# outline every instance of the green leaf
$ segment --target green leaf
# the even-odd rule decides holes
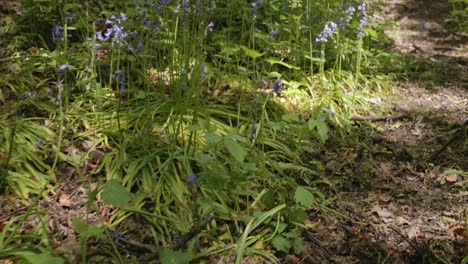
[[[264,53],[261,53],[255,50],[248,48],[244,46],[241,46],[242,49],[245,54],[250,57],[254,59],[255,59],[264,55]]]
[[[313,207],[315,199],[313,194],[307,189],[304,187],[301,186],[296,189],[296,190],[294,198],[297,204],[304,206],[308,208],[309,208]]]
[[[300,255],[305,251],[307,247],[305,243],[302,239],[298,238],[296,239],[294,239],[292,244],[294,253]]]
[[[304,223],[304,222],[307,218],[307,213],[303,210],[305,209],[297,208],[291,208],[293,209],[288,209],[286,212],[286,216],[289,222]]]
[[[64,259],[60,258],[61,257],[56,257],[52,255],[48,252],[39,253],[39,254],[31,252],[18,252],[13,254],[21,257],[29,263],[34,264],[61,264],[65,263]]]
[[[193,254],[186,252],[179,251],[175,251],[170,249],[164,248],[160,253],[160,260],[161,264],[186,264],[191,262],[193,258]]]
[[[245,156],[245,152],[242,146],[235,140],[231,138],[225,138],[224,141],[224,143],[226,147],[230,153],[237,161],[241,162],[243,161]]]
[[[267,62],[271,64],[271,65],[278,64],[290,69],[294,69],[299,70],[300,68],[296,66],[286,63],[277,58],[271,57],[267,59],[264,60]]]
[[[295,122],[299,122],[300,121],[299,119],[299,115],[300,114],[292,112],[294,113],[291,113],[285,114],[282,116],[282,120],[289,123]]]
[[[278,251],[284,252],[285,253],[289,253],[290,250],[292,246],[290,241],[286,238],[284,236],[278,235],[272,239],[272,244],[274,248]]]
[[[81,236],[85,236],[94,237],[102,239],[105,239],[104,231],[100,228],[95,226],[91,226],[87,223],[78,218],[74,218],[72,221],[73,226],[80,235]]]
[[[317,132],[315,135],[320,142],[325,143],[328,138],[328,131],[329,133],[328,124],[327,126],[326,122],[322,121],[322,119],[320,116],[315,119],[313,119],[309,120],[308,124],[308,128],[311,130],[315,130]]]
[[[127,205],[130,200],[131,200],[132,196],[120,183],[118,180],[112,179],[111,178],[104,186],[101,195],[105,204],[112,205],[119,207],[123,207]]]

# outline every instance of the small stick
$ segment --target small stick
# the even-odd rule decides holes
[[[407,116],[405,115],[407,114],[400,114],[396,115],[387,117],[369,116],[351,116],[349,119],[353,121],[381,121],[394,120],[401,119]]]
[[[466,120],[462,126],[450,139],[448,142],[447,142],[440,148],[431,155],[427,160],[428,162],[432,162],[436,160],[439,156],[439,155],[443,153],[447,147],[453,143],[459,136],[464,136],[465,130],[468,123],[468,120]]]

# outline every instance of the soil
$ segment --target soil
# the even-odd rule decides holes
[[[466,135],[466,123],[468,119],[468,87],[467,62],[468,34],[458,33],[448,21],[450,9],[448,1],[414,0],[386,0],[377,20],[395,22],[386,32],[393,40],[393,50],[409,57],[422,68],[406,80],[398,80],[397,99],[386,98],[386,103],[393,104],[397,118],[371,123],[378,133],[366,133],[362,121],[356,121],[356,132],[361,134],[360,145],[346,145],[329,152],[324,162],[329,173],[327,177],[334,179],[338,192],[325,214],[315,213],[310,215],[310,221],[318,227],[307,235],[311,246],[310,254],[304,259],[310,263],[459,263],[468,255],[468,158]]]

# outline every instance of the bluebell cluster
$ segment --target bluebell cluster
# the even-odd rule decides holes
[[[122,48],[125,44],[124,40],[128,35],[128,33],[124,31],[124,26],[121,26],[121,23],[127,21],[126,15],[122,13],[121,13],[119,18],[117,18],[113,15],[108,19],[107,19],[105,23],[108,27],[105,33],[101,31],[100,31],[96,33],[96,37],[98,41],[105,42],[111,41],[113,43],[111,44],[118,43]]]
[[[315,42],[324,43],[328,42],[328,39],[332,38],[332,33],[336,32],[337,31],[337,27],[336,23],[332,22],[330,22],[326,24],[324,28],[319,34],[315,40]]]
[[[358,10],[361,11],[362,15],[362,17],[359,24],[358,29],[358,37],[361,38],[365,37],[367,35],[363,32],[363,28],[367,25],[368,15],[367,17],[366,5],[364,2],[363,4],[358,6]]]

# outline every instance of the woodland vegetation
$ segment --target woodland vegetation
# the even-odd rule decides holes
[[[468,167],[466,129],[468,111],[467,48],[467,0],[391,0],[387,1],[335,0],[222,0],[110,0],[100,1],[54,0],[0,1],[0,263],[424,263],[468,263]]]

